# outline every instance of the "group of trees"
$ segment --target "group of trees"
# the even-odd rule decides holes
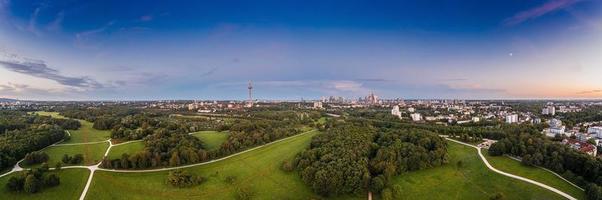
[[[219,156],[223,156],[238,152],[241,150],[256,146],[261,145],[280,139],[300,133],[300,130],[294,127],[295,123],[291,123],[283,121],[261,120],[239,120],[230,127],[230,134],[227,140],[222,144],[220,148],[216,153]]]
[[[40,152],[36,151],[37,152],[32,152],[25,155],[23,162],[24,164],[29,165],[43,163],[48,161],[49,156],[44,152]]]
[[[297,167],[303,180],[307,184],[316,192],[322,195],[333,195],[347,193],[356,193],[367,190],[374,192],[379,192],[388,187],[389,180],[394,176],[404,172],[418,170],[441,165],[447,162],[446,142],[435,134],[428,131],[413,129],[391,129],[366,123],[346,123],[330,125],[326,133],[315,136],[312,140],[309,149],[299,153],[293,162]]]
[[[552,170],[562,175],[566,178],[579,185],[586,188],[590,188],[589,192],[599,192],[601,189],[591,189],[590,183],[592,183],[597,187],[602,184],[602,159],[591,156],[573,149],[568,146],[552,141],[537,134],[531,134],[521,133],[519,134],[511,134],[495,143],[490,147],[489,151],[490,155],[495,156],[506,154],[523,158],[522,163],[526,165],[541,166]],[[602,196],[601,192],[598,196]]]
[[[6,184],[6,188],[10,191],[18,192],[23,191],[29,193],[35,193],[40,191],[44,188],[56,186],[60,184],[60,178],[56,174],[52,173],[45,173],[49,170],[46,168],[40,168],[38,169],[34,169],[21,173],[11,177]]]
[[[62,162],[66,164],[70,164],[74,165],[82,163],[84,160],[83,154],[76,154],[73,156],[67,155],[69,154],[64,154],[61,160]]]
[[[191,174],[189,172],[182,170],[173,170],[175,171],[170,171],[167,177],[167,182],[171,185],[175,187],[181,187],[179,188],[195,186],[200,184],[206,180],[204,177]]]

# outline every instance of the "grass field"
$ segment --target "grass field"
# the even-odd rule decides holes
[[[101,161],[103,157],[105,152],[109,145],[107,141],[103,143],[94,144],[78,145],[56,146],[49,147],[42,151],[47,153],[49,157],[48,163],[52,168],[56,163],[61,161],[64,154],[68,154],[68,155],[72,156],[76,154],[84,154],[84,162],[77,165],[92,165]],[[38,164],[31,166],[23,166],[26,167],[36,167],[40,165]],[[69,164],[63,164],[63,166],[67,166]]]
[[[66,144],[73,143],[80,143],[93,142],[102,141],[106,140],[110,138],[110,130],[98,130],[93,128],[93,123],[83,120],[77,120],[81,123],[81,127],[77,130],[70,130],[71,139],[62,143]],[[65,117],[56,112],[52,112],[38,111],[37,114],[40,115],[50,116],[58,118],[65,118]]]
[[[205,149],[212,150],[220,148],[221,144],[225,141],[226,141],[229,135],[227,132],[207,131],[199,131],[201,132],[196,132],[192,134],[194,136],[198,138],[202,141],[205,146]]]
[[[24,193],[17,193],[8,191],[5,186],[8,180],[14,174],[0,178],[0,199],[12,200],[29,199],[59,200],[63,200],[78,199],[82,192],[89,174],[89,170],[85,169],[62,169],[59,173],[60,179],[60,185],[50,188],[45,188],[40,192],[34,194]],[[58,172],[48,172],[51,173],[56,173]]]
[[[519,161],[514,160],[505,156],[489,156],[484,153],[489,163],[499,170],[509,173],[524,177],[546,184],[558,189],[578,199],[586,199],[585,192],[573,186],[551,173],[547,171],[537,167],[531,167],[522,165]]]
[[[122,154],[126,153],[130,155],[132,155],[135,153],[144,149],[144,143],[141,141],[136,141],[138,142],[133,142],[117,146],[113,146],[110,151],[107,157],[110,159],[114,159],[121,158]]]
[[[476,149],[451,142],[448,142],[448,150],[450,157],[450,162],[444,166],[430,169],[407,173],[393,179],[393,187],[399,186],[403,192],[406,199],[488,199],[497,193],[501,193],[505,199],[562,199],[564,198],[552,192],[534,185],[497,174],[489,170],[478,156]],[[462,166],[458,167],[457,161],[462,161]]]
[[[86,199],[128,199],[132,200],[141,199],[233,199],[238,188],[249,188],[254,194],[252,199],[308,199],[312,197],[317,197],[301,180],[296,172],[287,173],[280,170],[280,165],[284,160],[293,158],[298,152],[307,147],[310,140],[318,132],[313,132],[274,144],[218,162],[196,167],[188,168],[187,171],[207,177],[207,181],[201,185],[188,188],[176,188],[169,185],[165,182],[167,172],[139,173],[117,173],[97,171]],[[237,177],[231,185],[224,181],[229,176]]]

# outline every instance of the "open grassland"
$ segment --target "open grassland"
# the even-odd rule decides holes
[[[234,199],[238,189],[242,188],[253,192],[253,199],[308,199],[313,197],[318,198],[301,180],[296,171],[288,173],[280,170],[280,165],[284,160],[293,158],[298,152],[307,147],[311,138],[318,132],[312,132],[277,143],[218,162],[185,169],[189,172],[206,177],[207,181],[201,185],[188,188],[175,188],[166,183],[167,172],[139,173],[117,173],[100,171],[96,172],[91,188],[86,199],[128,199],[132,200],[139,199]],[[235,177],[231,183],[227,183],[226,177]]]
[[[218,149],[224,141],[226,141],[230,133],[226,132],[208,131],[201,131],[199,132],[192,133],[192,135],[198,138],[203,142],[205,149],[210,150]]]
[[[121,157],[125,152],[129,155],[131,155],[144,149],[144,143],[141,141],[135,141],[137,142],[133,142],[112,147],[107,157],[110,159],[114,159],[121,158]]]
[[[85,169],[63,169],[57,172],[53,171],[47,173],[58,173],[60,180],[60,185],[53,187],[49,188],[45,188],[40,192],[32,194],[21,192],[12,192],[7,190],[5,186],[8,181],[10,177],[16,175],[16,173],[0,178],[0,199],[12,200],[29,199],[59,200],[73,200],[79,198],[84,187],[89,174],[89,170]]]
[[[76,154],[83,154],[84,158],[84,162],[76,165],[92,165],[97,163],[101,161],[103,157],[106,150],[109,146],[108,142],[103,143],[94,144],[76,145],[52,146],[43,150],[42,151],[48,154],[49,158],[47,162],[50,166],[50,167],[54,167],[57,162],[61,162],[64,154],[66,154],[70,156],[74,156]],[[22,166],[25,167],[37,167],[41,164],[37,164],[32,166]],[[63,163],[63,166],[72,165]]]
[[[43,116],[50,116],[54,118],[58,118],[62,119],[65,118],[65,117],[61,115],[57,112],[53,112],[41,111],[37,111],[33,113]]]
[[[80,143],[95,142],[108,140],[110,137],[110,130],[98,130],[93,128],[93,123],[83,120],[78,120],[82,126],[77,130],[70,130],[71,137],[70,140],[62,142],[65,144],[74,143]],[[35,114],[41,115],[50,116],[58,118],[65,118],[65,117],[56,112],[51,112],[39,111]]]
[[[518,161],[512,159],[505,156],[490,156],[484,153],[487,159],[491,165],[499,170],[509,173],[528,178],[553,187],[558,189],[578,199],[586,199],[585,192],[573,186],[550,172],[540,168],[536,167],[532,167],[523,165]]]
[[[489,170],[478,156],[476,149],[451,142],[448,141],[449,163],[443,166],[430,169],[407,173],[393,179],[393,187],[399,187],[403,192],[404,199],[459,199],[463,200],[470,199],[488,199],[498,193],[502,194],[504,199],[539,199],[546,200],[563,198],[557,194],[537,186],[501,175]],[[463,164],[457,164],[459,160]]]

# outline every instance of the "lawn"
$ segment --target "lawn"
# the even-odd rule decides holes
[[[491,165],[499,170],[509,173],[521,176],[549,185],[562,191],[578,199],[586,199],[585,192],[573,186],[551,173],[543,169],[536,167],[531,167],[523,165],[518,161],[512,159],[505,156],[490,156],[485,152],[483,152]]]
[[[144,149],[144,143],[141,141],[135,141],[137,142],[133,142],[112,147],[108,155],[109,160],[110,159],[114,159],[121,158],[122,154],[126,153],[130,155],[132,155],[135,153]]]
[[[201,176],[207,177],[207,181],[201,185],[188,188],[175,188],[166,183],[167,172],[139,173],[120,173],[97,171],[86,199],[128,199],[132,200],[141,199],[233,199],[238,188],[247,188],[254,193],[253,199],[301,199],[318,198],[301,180],[296,171],[288,173],[280,170],[280,166],[283,161],[294,157],[296,153],[307,147],[311,138],[318,132],[312,132],[274,144],[218,162],[186,169],[188,171]],[[231,184],[225,182],[227,176],[236,177]]]
[[[110,130],[98,130],[93,128],[93,123],[83,120],[78,120],[82,126],[77,130],[69,130],[71,135],[71,139],[62,143],[66,144],[73,143],[80,143],[93,142],[104,141],[110,138]],[[52,112],[38,111],[37,114],[42,115],[50,116],[58,118],[65,118],[65,117],[56,112]]]
[[[229,136],[228,132],[207,131],[199,131],[201,132],[197,132],[190,134],[198,138],[203,142],[205,149],[211,150],[218,149],[219,149],[222,143],[227,140],[228,136]]]
[[[9,199],[13,200],[24,199],[42,199],[49,200],[53,199],[59,200],[78,199],[82,192],[86,182],[89,174],[89,170],[85,169],[63,169],[58,172],[47,172],[50,173],[58,173],[60,177],[60,185],[50,188],[44,188],[41,192],[33,194],[23,193],[19,193],[8,191],[5,186],[9,178],[15,174],[13,174],[0,178],[0,199]]]
[[[407,173],[393,179],[393,187],[400,187],[404,194],[404,199],[488,199],[497,193],[501,193],[505,199],[563,199],[563,197],[552,192],[537,186],[501,175],[489,170],[478,156],[476,149],[451,142],[448,142],[448,151],[450,156],[449,163],[443,166],[430,169]],[[462,166],[457,165],[458,161],[462,161]]]
[[[76,154],[83,154],[84,158],[84,162],[77,165],[92,165],[97,163],[102,160],[105,152],[109,145],[108,142],[94,144],[76,145],[52,146],[41,151],[48,153],[49,159],[47,163],[51,166],[49,167],[54,167],[56,163],[61,161],[64,154],[68,154],[68,155],[72,156]],[[39,164],[32,166],[23,166],[26,167],[35,167],[39,166]],[[67,166],[69,164],[63,164],[63,166]]]

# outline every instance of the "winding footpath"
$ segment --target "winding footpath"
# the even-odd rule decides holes
[[[568,194],[561,191],[555,188],[531,179],[526,178],[512,174],[501,171],[493,167],[488,161],[482,153],[482,148],[478,147],[474,145],[455,140],[447,137],[444,138],[446,139],[453,142],[471,147],[476,148],[481,159],[489,169],[499,174],[516,179],[536,185],[556,193],[570,200],[578,200]]]

